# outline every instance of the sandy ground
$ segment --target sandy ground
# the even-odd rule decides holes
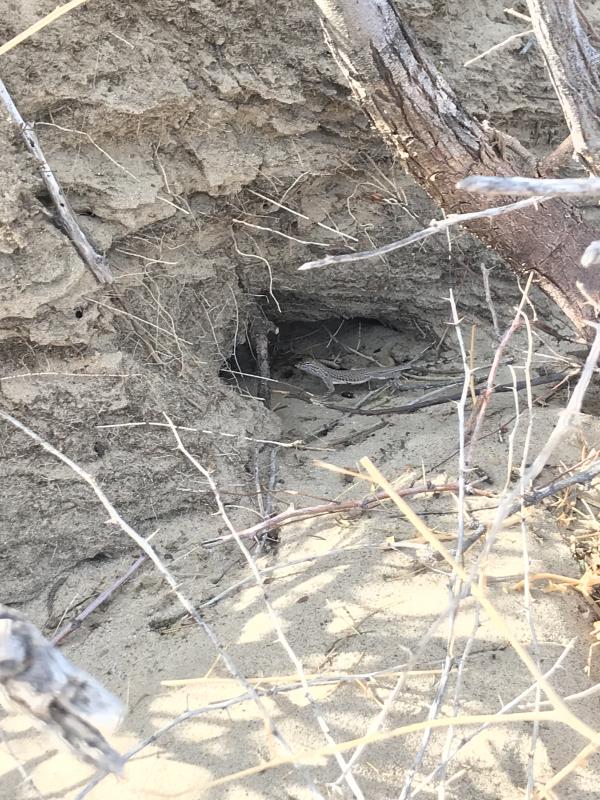
[[[231,542],[207,549],[202,542],[227,532],[205,480],[176,452],[170,435],[155,427],[97,427],[162,422],[161,411],[194,430],[181,433],[190,450],[210,469],[238,530],[258,521],[254,454],[264,439],[305,444],[278,449],[273,510],[364,496],[373,487],[315,464],[316,459],[354,473],[365,455],[400,488],[457,480],[457,408],[450,403],[409,415],[360,417],[308,401],[324,387],[291,367],[299,356],[338,358],[341,367],[401,363],[447,331],[438,359],[426,355],[428,376],[461,369],[456,340],[447,328],[449,288],[454,290],[474,366],[488,367],[495,344],[479,266],[493,266],[492,293],[503,330],[519,297],[518,286],[493,255],[460,231],[351,270],[297,272],[300,263],[342,246],[335,229],[354,236],[359,249],[387,243],[419,228],[440,213],[408,179],[352,102],[323,41],[313,0],[232,3],[105,0],[85,5],[4,57],[2,77],[26,119],[36,120],[42,145],[74,208],[115,269],[116,287],[98,288],[61,232],[48,222],[40,179],[8,121],[0,126],[0,405],[26,421],[93,473],[121,511],[154,545],[243,675],[264,690],[266,715],[293,750],[325,747],[324,726],[337,743],[351,742],[372,727],[400,677],[407,675],[379,729],[386,732],[427,719],[445,664],[451,667],[439,716],[494,714],[532,684],[532,677],[489,616],[465,598],[449,645],[447,569],[430,560],[407,521],[387,501],[371,512],[338,514],[283,527],[276,545],[256,558],[281,631],[276,629],[240,551]],[[107,777],[85,795],[96,800],[228,798],[399,798],[422,743],[422,732],[396,734],[363,750],[347,783],[333,758],[227,778],[286,753],[252,700],[201,713],[208,703],[230,701],[245,691],[231,677],[205,635],[189,622],[161,577],[147,565],[63,644],[68,657],[100,678],[128,707],[112,745],[123,752],[194,708],[199,714],[169,729],[127,763],[122,779]],[[5,426],[0,451],[0,601],[16,606],[49,635],[127,569],[138,555],[75,475]],[[527,510],[524,532],[516,516],[503,527],[485,566],[489,596],[518,639],[547,672],[575,638],[551,683],[564,698],[593,686],[600,676],[600,648],[586,673],[593,619],[588,605],[575,592],[533,590],[530,602],[512,587],[525,568],[579,577],[583,566],[571,557],[597,542],[597,491],[591,488]],[[402,9],[468,108],[513,135],[540,157],[564,139],[565,127],[539,52],[517,39],[466,69],[463,62],[526,28],[526,22],[506,15],[499,0],[409,0]],[[513,721],[481,732],[448,762],[444,795],[432,773],[477,728],[435,731],[417,770],[410,797],[525,798],[533,724]],[[566,390],[535,406],[531,432],[524,394],[514,440],[515,398],[509,393],[493,397],[475,460],[490,496],[466,498],[467,524],[488,523],[514,467],[534,459],[569,397]],[[94,773],[23,717],[0,716],[0,798],[81,798]],[[291,385],[273,393],[273,414],[222,372],[243,362],[242,351],[257,302],[280,330],[274,375]],[[570,763],[587,741],[562,722],[542,720],[531,766],[537,788]],[[538,480],[550,481],[600,445],[597,396]],[[409,501],[421,518],[452,547],[457,528],[457,499],[441,494]],[[5,41],[55,7],[52,0],[0,1]],[[580,765],[553,790],[560,800],[598,798],[598,756]],[[535,332],[533,375],[576,347]],[[580,719],[597,726],[597,696],[568,702]],[[298,673],[280,639],[282,633],[304,667],[310,694],[294,688]],[[560,330],[557,310],[532,293],[541,321]],[[508,355],[521,378],[527,339],[520,333]],[[335,405],[352,406],[369,391],[364,386],[335,396]],[[479,543],[465,557],[469,569],[482,552]],[[323,686],[317,678],[359,675]],[[581,213],[598,219],[595,199]],[[421,394],[400,391],[395,404]],[[512,380],[506,361],[499,379]],[[280,198],[295,214],[268,200]]]
[[[414,531],[389,502],[374,511],[310,520],[282,528],[276,549],[258,558],[259,566],[270,569],[266,590],[282,630],[309,678],[383,671],[381,676],[310,688],[310,701],[302,690],[285,691],[264,699],[268,715],[293,749],[318,748],[326,743],[315,717],[322,718],[335,742],[347,742],[366,733],[412,653],[416,658],[382,729],[388,731],[426,718],[447,652],[456,657],[440,715],[494,713],[533,683],[528,671],[485,613],[469,598],[461,604],[451,651],[447,651],[448,575],[440,564],[422,568],[414,550],[391,550],[390,542],[416,543]],[[65,642],[65,652],[81,666],[93,672],[127,703],[128,714],[112,745],[123,752],[186,711],[237,696],[244,691],[230,677],[204,635],[182,616],[177,603],[155,571],[147,567]],[[323,499],[359,498],[369,490],[361,483],[314,465],[314,459],[352,471],[365,454],[398,486],[418,485],[423,472],[438,485],[456,479],[456,408],[446,405],[407,416],[354,418],[284,393],[274,395],[284,441],[303,439],[310,449],[280,449],[275,509],[313,504]],[[290,764],[207,789],[209,783],[282,754],[253,702],[248,701],[180,723],[129,761],[121,780],[109,776],[87,795],[92,798],[309,798],[311,779],[324,797],[351,796],[348,787],[333,788],[340,771],[333,760],[295,770]],[[234,586],[250,574],[234,544],[205,550],[201,542],[225,530],[220,518],[194,514],[161,527],[152,542],[197,606],[231,586],[233,591],[203,612],[240,672],[264,688],[294,683],[298,676],[278,637],[261,592],[250,580],[243,588]],[[585,669],[588,656],[590,620],[586,604],[573,593],[533,591],[529,608],[538,646],[533,648],[523,595],[511,589],[523,568],[523,538],[516,516],[502,530],[488,562],[489,597],[520,641],[530,646],[544,672],[550,669],[574,637],[578,637],[551,682],[563,697],[591,687]],[[523,797],[532,729],[530,723],[495,724],[463,747],[447,768],[447,796],[466,798]],[[75,798],[93,773],[22,718],[10,716],[1,722],[11,751],[1,750],[2,798]],[[352,772],[366,798],[397,798],[422,739],[419,732],[368,746]],[[496,395],[478,451],[477,465],[489,478],[490,497],[467,498],[469,517],[488,522],[506,480],[513,397]],[[555,511],[537,508],[526,513],[525,535],[532,572],[550,571],[575,576],[579,573]],[[364,363],[349,347],[376,354],[381,364],[400,341],[408,356],[423,349],[423,341],[375,325],[346,323],[329,349],[344,352],[344,367]],[[544,721],[539,732],[533,769],[537,783],[549,779],[574,757],[585,742],[559,723]],[[51,618],[98,591],[124,570],[128,562],[86,565],[69,576],[52,597]],[[587,415],[541,477],[548,479],[579,459],[584,441],[592,448],[600,437],[598,422]],[[410,502],[433,531],[455,535],[457,501],[447,494]],[[558,786],[556,797],[597,798],[598,759],[594,757]],[[446,733],[433,734],[411,795],[430,796],[433,785],[422,781],[440,763]],[[532,442],[545,441],[555,422],[561,404],[557,401],[535,408]],[[300,353],[323,355],[329,336],[324,327],[308,335],[300,329],[291,345]],[[572,711],[593,726],[597,716],[594,698],[572,703]],[[435,368],[440,372],[458,366],[456,347],[450,346]],[[527,424],[526,408],[516,436],[514,463],[520,461]],[[322,390],[310,377],[297,375],[289,381],[316,394]],[[353,404],[367,392],[364,387],[353,389],[354,400],[337,394],[336,403]],[[48,614],[49,608],[32,602],[26,611],[36,619]],[[474,726],[454,731],[451,752]],[[457,668],[467,640],[471,645],[457,684]],[[570,527],[570,535],[586,534],[584,523],[576,520]],[[20,761],[32,783],[24,783],[12,759]],[[191,471],[182,476],[182,489],[192,489]],[[249,519],[242,510],[231,508],[233,520]],[[480,550],[475,546],[466,560],[470,566]]]

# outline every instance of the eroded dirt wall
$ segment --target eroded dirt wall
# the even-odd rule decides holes
[[[186,426],[256,435],[277,434],[277,425],[259,403],[243,398],[219,380],[218,372],[244,337],[249,305],[261,301],[274,320],[350,316],[373,317],[403,327],[425,316],[433,325],[445,321],[448,285],[456,286],[462,309],[485,313],[478,266],[494,257],[458,230],[452,236],[379,261],[310,274],[297,273],[300,263],[350,243],[359,249],[398,238],[428,222],[435,213],[423,192],[408,181],[351,102],[322,40],[313,2],[145,2],[89,2],[2,58],[0,74],[25,118],[36,121],[42,146],[83,225],[109,258],[116,281],[113,287],[98,287],[60,230],[50,222],[44,188],[13,127],[0,115],[0,343],[0,404],[90,470],[130,520],[145,530],[203,497],[179,491],[181,463],[169,434],[157,427],[107,428],[99,426],[161,421],[162,410]],[[128,546],[105,522],[90,492],[63,466],[4,424],[0,460],[3,500],[0,512],[0,545],[6,602],[22,600],[47,585],[70,564]],[[534,47],[521,56],[519,43],[467,70],[461,62],[521,28],[503,14],[501,2],[417,2],[407,3],[409,17],[469,107],[541,150],[563,138],[559,110]],[[242,439],[225,452],[216,437],[198,433],[197,452],[226,485],[252,456],[252,445]],[[54,1],[0,2],[3,38],[8,39],[54,7]],[[513,282],[497,270],[493,280],[496,297],[511,301]],[[305,216],[283,210],[273,198]]]

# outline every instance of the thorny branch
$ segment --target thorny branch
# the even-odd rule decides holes
[[[255,537],[272,529],[276,529],[292,523],[327,515],[342,513],[354,510],[366,511],[377,506],[388,497],[384,491],[380,491],[359,500],[334,501],[316,506],[297,509],[291,508],[242,531],[236,532],[239,538],[246,538]],[[397,490],[401,496],[415,496],[425,494],[436,494],[446,492],[456,492],[458,487],[457,483],[452,483],[439,486],[434,485],[423,487]],[[235,538],[231,533],[220,537],[204,541],[205,546],[220,544]]]
[[[474,450],[490,399],[495,390],[494,383],[502,356],[511,338],[518,328],[522,321],[521,314],[528,297],[533,275],[530,274],[528,281],[522,292],[522,297],[512,321],[497,347],[494,356],[492,366],[489,372],[486,388],[479,396],[476,406],[473,410],[473,421],[471,426],[472,432],[471,441],[467,458],[467,465],[472,462]],[[525,379],[523,388],[529,388],[530,382]]]
[[[452,319],[461,355],[464,377],[461,395],[457,404],[457,412],[459,447],[458,469],[459,487],[457,501],[458,509],[457,532],[457,542],[453,557],[462,563],[464,548],[466,478],[467,466],[465,448],[466,443],[465,428],[466,405],[471,381],[471,372],[462,335],[459,316],[452,290],[450,296]],[[447,647],[441,676],[438,682],[434,698],[428,710],[427,719],[432,720],[437,718],[448,691],[450,674],[454,662],[455,632],[463,586],[462,580],[454,572],[449,579],[448,594],[449,594],[447,632]],[[412,783],[420,768],[430,744],[432,733],[432,729],[427,729],[423,734],[420,746],[410,767],[406,774],[402,791],[398,800],[408,800],[412,794]],[[464,646],[461,664],[465,663],[467,652],[470,650],[475,630]],[[452,734],[451,727],[446,734],[449,738]]]
[[[241,539],[225,508],[217,486],[210,472],[188,451],[175,427],[169,417],[164,413],[165,418],[177,443],[177,448],[192,465],[205,479],[209,484],[222,519],[243,555],[255,580],[257,586],[262,595],[265,606],[273,628],[282,647],[295,669],[303,689],[305,698],[312,710],[318,725],[328,744],[335,747],[335,741],[315,699],[310,691],[306,678],[302,662],[293,649],[285,632],[284,627],[272,603],[265,585],[264,579],[252,555]],[[353,796],[358,800],[366,800],[353,775],[346,767],[346,763],[341,753],[335,752],[334,757],[342,771],[347,784]]]
[[[335,502],[297,509],[289,509],[250,528],[238,532],[238,536],[244,538],[255,537],[273,527],[279,528],[286,525],[325,515],[341,513],[356,510],[364,511],[375,507],[388,497],[386,493],[380,490],[374,494],[359,500]],[[573,485],[584,485],[591,482],[600,472],[600,459],[584,470],[572,474],[526,493],[509,508],[506,516],[511,516],[524,507],[536,505],[549,497],[556,495]],[[397,494],[403,497],[418,496],[424,494],[457,493],[459,486],[458,482],[442,485],[432,485],[426,488],[398,489]],[[203,541],[204,546],[213,546],[233,539],[230,535]],[[466,493],[480,493],[473,482],[465,485]],[[483,534],[479,533],[467,543],[469,547]]]
[[[355,262],[379,257],[411,245],[437,234],[443,232],[456,225],[463,225],[471,221],[487,218],[492,218],[527,208],[545,200],[551,199],[551,197],[546,197],[514,202],[501,206],[463,214],[450,214],[440,220],[432,220],[429,226],[402,239],[371,250],[338,255],[326,256],[320,259],[304,263],[299,267],[297,271],[305,271],[325,267],[330,265]]]
[[[281,745],[283,750],[290,755],[291,761],[300,772],[304,773],[305,768],[296,762],[292,754],[292,749],[274,721],[264,703],[252,685],[248,683],[217,636],[212,627],[208,624],[190,601],[182,592],[175,577],[162,561],[147,539],[139,535],[125,520],[114,507],[93,476],[48,442],[14,417],[0,409],[0,418],[21,431],[45,450],[68,466],[71,470],[88,484],[109,515],[110,523],[118,526],[146,555],[166,581],[180,603],[202,632],[206,635],[231,675],[250,694],[263,718],[266,731]],[[105,777],[106,773],[99,773],[78,795],[78,800],[82,798],[101,780]],[[308,774],[305,781],[315,797],[323,800],[321,793],[317,790]]]

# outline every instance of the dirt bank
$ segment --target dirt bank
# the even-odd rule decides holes
[[[46,192],[13,127],[0,119],[0,395],[0,404],[90,472],[130,523],[153,542],[195,602],[201,603],[247,575],[236,547],[201,548],[201,541],[224,531],[208,485],[175,450],[163,414],[187,429],[185,442],[214,478],[239,529],[257,522],[257,465],[264,456],[264,440],[303,441],[314,450],[280,449],[274,510],[363,490],[313,466],[314,456],[354,471],[358,457],[369,455],[389,475],[456,480],[454,406],[393,419],[352,417],[307,403],[296,394],[274,394],[273,411],[250,394],[240,372],[251,371],[255,347],[248,320],[264,316],[281,332],[272,338],[277,378],[317,394],[320,388],[290,368],[298,356],[343,354],[345,366],[365,366],[358,352],[389,366],[421,351],[446,332],[451,287],[466,327],[476,325],[478,365],[489,364],[495,341],[480,266],[492,267],[491,292],[503,326],[509,322],[520,290],[492,254],[460,230],[381,260],[305,274],[296,267],[321,254],[377,245],[402,237],[440,214],[408,179],[352,103],[323,42],[314,2],[117,2],[87,3],[3,57],[1,75],[24,117],[37,122],[41,144],[83,225],[111,263],[115,285],[98,286],[60,230],[48,220]],[[414,651],[447,598],[447,578],[435,571],[416,576],[414,561],[384,548],[390,536],[413,535],[389,508],[372,517],[298,526],[259,562],[264,568],[340,548],[356,549],[293,569],[272,586],[272,601],[308,673],[390,670]],[[15,605],[49,633],[69,611],[118,577],[138,552],[109,524],[91,492],[73,473],[14,429],[2,425],[0,547],[2,602]],[[147,568],[70,640],[64,649],[126,700],[130,711],[116,746],[125,749],[187,708],[237,693],[198,631],[178,622],[179,608],[156,574]],[[539,153],[561,141],[566,132],[539,53],[518,41],[466,69],[463,62],[524,27],[495,1],[465,3],[413,1],[407,16],[467,105]],[[204,783],[273,755],[256,709],[246,705],[177,729],[127,767],[125,782],[103,782],[90,797],[195,797]],[[294,671],[276,644],[257,590],[246,588],[205,612],[248,677],[286,676]],[[452,787],[463,797],[509,797],[524,786],[530,728],[497,728],[465,754],[467,770]],[[489,713],[532,682],[488,620],[481,620],[476,658],[467,673],[464,712]],[[1,721],[12,749],[44,797],[75,797],[90,772],[16,717]],[[314,690],[336,741],[361,736],[394,681],[388,675],[380,684]],[[535,601],[543,669],[549,669],[574,633],[588,631],[574,596],[537,595]],[[367,797],[397,797],[419,738],[373,747],[357,772]],[[417,666],[431,672],[413,676],[387,726],[400,725],[426,711],[445,650],[444,632],[438,631]],[[287,767],[217,790],[210,797],[308,797],[306,776]],[[299,693],[268,700],[269,711],[296,747],[322,745],[310,705]],[[540,512],[530,556],[536,569],[573,574],[577,570],[549,512]],[[506,477],[508,440],[491,432],[512,415],[511,398],[495,405],[480,463],[499,492]],[[544,735],[537,776],[548,778],[577,752],[580,740],[553,726]],[[0,2],[4,41],[53,8],[52,1]],[[519,531],[511,528],[500,546],[492,573],[499,577],[522,571]],[[582,640],[561,671],[563,695],[586,687],[587,642]],[[36,797],[4,751],[0,756],[5,797]],[[522,598],[494,584],[494,598],[525,640]],[[558,796],[593,797],[593,762]],[[564,397],[536,414],[536,442],[545,441]],[[456,341],[448,334],[434,370],[460,367]],[[456,505],[423,502],[422,510],[443,515],[441,529],[454,532]],[[204,675],[214,668],[215,681],[177,689],[161,687],[160,680]],[[564,331],[558,312],[533,291],[543,322]],[[576,436],[561,457],[567,465],[577,462],[582,444]],[[339,775],[331,767],[311,771],[319,787]],[[461,620],[461,642],[476,623],[470,607]],[[438,764],[443,739],[437,739],[425,766]],[[557,342],[548,338],[535,343],[547,355]]]

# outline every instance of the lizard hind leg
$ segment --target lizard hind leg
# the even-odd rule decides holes
[[[326,391],[323,396],[324,398],[328,398],[335,393],[335,387],[334,383],[327,379],[322,377],[323,382],[326,384]]]

